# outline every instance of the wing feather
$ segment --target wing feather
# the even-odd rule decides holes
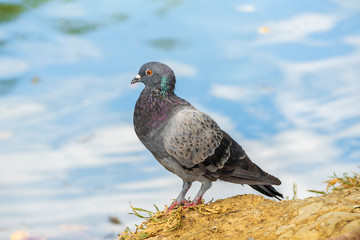
[[[212,180],[218,179],[235,183],[255,185],[280,185],[280,180],[264,171],[249,159],[242,147],[217,125],[215,121],[208,115],[193,108],[187,108],[179,111],[170,119],[168,125],[165,127],[162,135],[165,149],[167,153],[180,163],[185,171],[194,175],[203,175]]]
[[[188,168],[201,163],[207,158],[215,153],[215,151],[220,144],[222,139],[222,131],[213,119],[208,115],[193,108],[186,108],[176,113],[169,121],[168,125],[164,128],[163,137],[164,146],[167,152],[184,166]]]

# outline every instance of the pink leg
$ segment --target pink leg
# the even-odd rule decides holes
[[[201,203],[202,203],[202,196],[199,197],[201,198],[195,198],[193,202],[194,204],[195,202],[195,206]]]
[[[191,202],[189,202],[189,203],[185,205],[184,209],[188,207],[196,206],[200,204],[201,202],[202,204],[202,195],[200,198],[196,198]]]
[[[170,211],[177,206],[184,204],[185,205],[190,203],[186,200],[185,201],[185,196],[187,192],[190,188],[192,184],[193,183],[189,182],[183,181],[183,186],[182,190],[179,195],[176,199],[170,206],[165,213],[167,214]]]
[[[192,206],[196,206],[199,205],[202,201],[202,197],[207,190],[211,187],[211,182],[202,182],[201,188],[200,189],[193,201],[190,204],[184,205],[188,207]]]
[[[165,213],[166,214],[168,213],[177,206],[184,205],[186,206],[192,203],[188,201],[184,199],[185,200],[180,201],[182,202],[173,201],[175,202],[171,204]]]
[[[184,204],[184,209],[188,207],[195,206],[196,206],[202,202],[202,197],[205,192],[211,187],[211,182],[202,182],[202,185],[199,191],[196,196],[192,202],[190,202],[184,199],[186,193],[190,187],[191,186],[191,182],[184,182],[182,191],[174,203],[172,203],[165,213],[167,214],[168,213],[177,206]]]

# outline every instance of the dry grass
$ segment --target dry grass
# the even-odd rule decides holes
[[[341,177],[337,176],[334,171],[334,176],[331,176],[329,180],[323,182],[328,184],[327,185],[325,191],[311,190],[307,191],[312,192],[318,194],[328,194],[334,191],[336,191],[344,189],[348,189],[358,187],[360,187],[360,174],[353,172],[353,176],[349,176],[349,174],[347,173],[343,173],[343,177]]]
[[[226,208],[221,207],[221,205],[209,206],[210,201],[208,204],[203,203],[197,206],[185,208],[181,206],[178,208],[170,211],[169,213],[165,214],[167,208],[165,205],[165,210],[160,211],[158,207],[154,205],[156,211],[155,212],[131,206],[132,214],[145,220],[139,225],[135,225],[135,231],[131,231],[129,227],[126,228],[122,234],[119,234],[119,240],[140,240],[156,236],[160,234],[170,234],[171,232],[179,230],[182,226],[186,215],[190,212],[196,212],[204,217],[207,215],[217,215],[226,212]],[[342,177],[338,176],[334,173],[334,176],[330,177],[331,178],[323,183],[327,183],[326,191],[310,190],[308,191],[318,194],[328,194],[332,192],[344,189],[348,189],[358,187],[360,187],[360,174],[353,172],[352,176],[345,172]],[[293,200],[297,199],[297,186],[294,182],[293,187]]]
[[[212,200],[205,204],[204,202],[196,206],[186,207],[180,206],[179,208],[172,210],[166,214],[167,206],[165,206],[165,211],[160,211],[158,207],[154,205],[156,212],[151,211],[139,208],[135,208],[131,206],[133,213],[129,213],[146,220],[140,225],[135,225],[136,229],[133,233],[128,226],[122,234],[119,234],[119,240],[140,240],[155,236],[160,232],[170,232],[178,229],[181,227],[184,217],[187,212],[197,210],[200,214],[204,215],[220,213],[221,211],[220,209],[216,209],[208,208],[208,204],[212,202]],[[144,217],[144,214],[149,215]]]

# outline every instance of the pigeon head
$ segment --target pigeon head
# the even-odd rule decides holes
[[[159,62],[150,62],[143,65],[140,69],[137,76],[131,81],[131,85],[137,82],[141,82],[145,84],[145,89],[160,91],[161,95],[165,96],[170,94],[174,92],[176,80],[175,75],[171,68],[164,64]]]

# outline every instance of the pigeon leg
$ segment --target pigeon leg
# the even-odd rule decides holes
[[[170,206],[167,210],[166,213],[167,213],[175,207],[179,205],[184,204],[186,205],[190,203],[186,200],[185,201],[185,196],[188,191],[190,188],[192,184],[192,182],[189,182],[183,181],[183,185],[182,190],[179,195],[176,199]]]
[[[202,183],[201,187],[199,191],[194,199],[190,204],[186,205],[187,207],[190,206],[195,206],[201,203],[202,201],[202,197],[207,190],[211,187],[212,183],[210,182],[202,182]]]

